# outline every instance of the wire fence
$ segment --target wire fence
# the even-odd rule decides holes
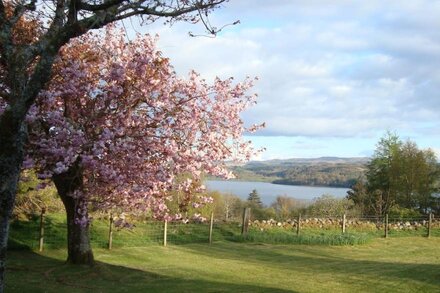
[[[440,220],[431,214],[424,217],[415,217],[407,218],[382,216],[384,217],[372,216],[355,217],[343,215],[339,216],[299,216],[284,221],[271,219],[267,220],[250,220],[251,210],[243,212],[243,220],[239,222],[229,222],[212,219],[211,221],[201,222],[185,222],[181,221],[167,222],[150,220],[146,221],[137,221],[132,228],[117,228],[109,218],[98,219],[92,222],[90,229],[90,239],[92,247],[101,248],[135,247],[151,245],[157,245],[197,243],[210,243],[214,241],[260,241],[277,243],[279,238],[277,234],[282,233],[286,243],[309,243],[307,242],[298,242],[294,237],[303,236],[324,237],[330,235],[356,235],[361,233],[370,237],[388,237],[411,236],[440,237]],[[67,223],[62,217],[55,218],[42,214],[39,218],[29,222],[14,222],[11,226],[11,246],[25,246],[35,249],[52,249],[65,248],[67,244]],[[251,233],[253,237],[246,237]]]
[[[110,222],[107,220],[97,220],[92,222],[90,229],[90,240],[92,247],[99,248],[109,248],[110,241],[113,248],[128,247],[136,247],[152,245],[163,245],[165,241],[165,235],[167,244],[209,243],[211,237],[211,241],[225,240],[227,241],[241,234],[241,223],[229,222],[213,222],[212,229],[209,222],[192,222],[188,223],[180,222],[167,222],[166,234],[165,231],[165,222],[152,220],[146,221],[139,221],[134,224],[132,228],[122,228],[112,227],[110,237]],[[28,247],[32,249],[58,249],[67,247],[67,223],[64,221],[53,221],[49,216],[44,218],[44,223],[41,228],[37,220],[26,222],[15,222],[11,224],[10,235],[11,242],[8,246],[13,248]]]

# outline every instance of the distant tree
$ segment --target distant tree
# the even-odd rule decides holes
[[[397,135],[388,131],[385,136],[380,139],[376,147],[376,149],[372,159],[367,165],[367,170],[366,174],[367,182],[367,188],[369,195],[374,197],[375,207],[375,213],[381,215],[387,212],[395,204],[399,186],[399,160],[398,162],[399,153],[402,143]]]
[[[286,196],[277,196],[275,200],[270,206],[274,208],[279,219],[284,220],[288,219],[288,218],[293,216],[293,212],[298,209],[302,207],[301,203],[297,200],[293,198]]]
[[[377,202],[374,197],[368,193],[366,184],[365,179],[359,178],[353,185],[349,191],[347,191],[347,199],[352,200],[357,209],[364,215],[376,215],[377,206]]]
[[[223,209],[224,219],[227,221],[239,218],[242,211],[243,204],[241,200],[238,197],[231,194],[224,194],[223,197]]]
[[[252,208],[263,208],[263,205],[260,197],[256,189],[253,189],[251,193],[249,195],[247,201],[248,201],[248,205]]]
[[[388,132],[385,136],[379,140],[374,154],[371,160],[367,165],[366,180],[357,182],[348,193],[348,198],[354,201],[357,206],[361,208],[364,214],[373,215],[383,215],[392,211],[396,214],[396,208],[417,210],[423,213],[436,209],[439,199],[435,195],[438,190],[439,167],[436,156],[432,150],[420,150],[415,143],[409,140],[403,143],[396,134]],[[409,212],[401,211],[406,214]]]
[[[352,201],[346,198],[337,198],[331,195],[325,194],[315,199],[313,203],[308,207],[308,212],[312,215],[328,217],[333,216],[340,216],[349,211],[354,205]]]
[[[435,206],[435,201],[439,199],[433,196],[438,190],[439,167],[436,156],[432,150],[419,150],[415,142],[408,141],[403,144],[399,154],[400,168],[400,181],[396,203],[401,207],[407,209],[416,209],[425,214]]]
[[[251,220],[263,220],[267,219],[276,218],[276,212],[274,208],[272,207],[264,207],[259,194],[258,193],[256,189],[253,189],[251,193],[250,193],[246,202],[246,206],[251,208]]]
[[[213,198],[214,214],[215,218],[226,221],[240,221],[242,216],[243,208],[245,204],[241,199],[236,196],[232,194],[224,194],[217,192],[211,192],[206,195]]]

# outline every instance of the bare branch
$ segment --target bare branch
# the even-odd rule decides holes
[[[75,22],[77,21],[78,7],[80,4],[80,0],[70,0],[67,21],[68,22],[70,23]]]
[[[235,25],[240,24],[240,22],[239,20],[235,21],[235,22],[223,25],[222,27],[218,29],[214,27],[213,27],[209,29],[207,27],[207,29],[210,33],[209,35],[203,34],[195,34],[191,32],[188,32],[188,35],[192,37],[202,37],[215,38],[218,33],[222,31],[226,27]]]
[[[93,15],[82,19],[74,23],[71,23],[72,27],[67,29],[75,32],[71,37],[76,37],[83,34],[90,29],[96,29],[101,28],[107,24],[135,16],[141,16],[146,15],[152,17],[156,17],[175,18],[194,12],[213,8],[218,5],[226,1],[226,0],[209,1],[206,3],[203,1],[199,1],[189,6],[167,10],[164,8],[159,8],[157,5],[153,6],[142,6],[147,1],[142,1],[123,4],[117,4],[125,2],[120,0],[112,0],[107,3],[116,3],[113,5],[104,5],[108,9],[95,10]],[[209,32],[212,33],[216,30],[209,29],[209,25],[205,25]]]
[[[94,4],[96,5],[86,3],[83,1],[79,1],[77,8],[79,10],[85,10],[90,12],[94,12],[108,9],[109,8],[116,6],[118,6],[124,2],[124,0],[110,0],[105,2],[101,4]]]

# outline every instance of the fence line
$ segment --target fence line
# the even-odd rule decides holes
[[[113,233],[113,215],[114,214],[110,213],[109,222],[109,231],[108,240],[109,238],[108,243],[108,249],[110,250],[112,249]]]
[[[213,229],[214,219],[214,214],[215,213],[211,212],[210,222],[209,235],[209,242],[210,246],[212,243],[212,239],[213,241],[212,236]]]
[[[435,236],[440,236],[440,221],[431,214],[427,217],[408,218],[396,217],[390,218],[388,214],[383,217],[372,216],[356,217],[345,215],[329,217],[306,216],[300,215],[295,219],[289,219],[285,221],[278,221],[271,219],[261,221],[257,220],[251,221],[251,209],[246,207],[243,211],[243,221],[240,223],[216,221],[212,212],[209,222],[195,222],[189,223],[174,221],[146,221],[137,223],[133,229],[120,229],[115,226],[113,215],[109,217],[107,226],[100,221],[100,225],[91,224],[91,240],[92,246],[112,249],[113,246],[133,246],[143,246],[151,244],[161,244],[165,246],[169,243],[175,244],[194,243],[211,243],[216,240],[230,240],[235,237],[246,236],[249,231],[269,232],[273,229],[281,229],[298,236],[313,232],[328,230],[337,231],[341,234],[363,232],[375,233],[379,236],[378,232],[383,231],[383,237],[395,236],[400,231],[405,231],[417,235],[429,237],[433,237],[433,230],[436,229]],[[39,230],[35,232],[38,236],[34,238],[37,243],[40,252],[44,247],[55,248],[66,247],[66,232],[67,228],[65,223],[52,223],[46,215],[43,209],[40,216]],[[31,248],[37,247],[33,242]]]

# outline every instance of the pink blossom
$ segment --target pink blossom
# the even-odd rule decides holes
[[[28,155],[40,171],[38,176],[45,178],[66,172],[75,164],[80,164],[84,183],[83,189],[76,191],[72,196],[94,205],[99,209],[111,209],[115,207],[125,210],[150,211],[158,218],[171,218],[166,203],[170,189],[179,189],[187,194],[201,191],[200,180],[202,173],[230,178],[234,175],[226,169],[225,160],[247,160],[256,152],[249,142],[241,140],[244,133],[257,130],[260,126],[256,125],[246,128],[240,118],[240,113],[255,103],[255,95],[247,93],[255,81],[249,78],[235,85],[233,79],[215,79],[214,84],[209,84],[192,70],[186,78],[178,77],[169,63],[155,47],[156,40],[148,35],[140,37],[126,43],[123,35],[111,27],[104,30],[104,38],[92,32],[74,40],[61,49],[60,56],[54,75],[46,90],[39,97],[27,120],[30,125]],[[79,223],[87,223],[87,206],[82,206],[77,209]],[[212,201],[208,197],[194,198],[194,205],[200,207]],[[175,179],[182,173],[189,174],[189,179],[179,184]],[[7,105],[0,97],[0,114]]]

